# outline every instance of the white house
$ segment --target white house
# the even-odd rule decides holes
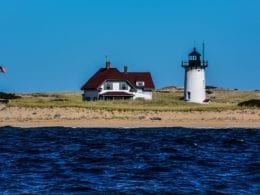
[[[124,68],[124,72],[120,72],[117,68],[111,68],[111,63],[107,60],[105,68],[101,68],[85,83],[81,89],[84,91],[83,96],[83,101],[105,99],[103,100],[112,99],[139,99],[152,100],[152,92],[155,88],[150,72],[128,72],[126,65]]]
[[[201,55],[198,51],[197,53],[196,47],[189,55],[189,61],[187,62],[182,62],[182,66],[185,70],[184,92],[184,98],[185,100],[190,102],[201,103],[205,102],[206,98],[206,91],[205,87],[206,83],[205,74],[205,70],[208,65],[208,61],[204,61],[204,44],[203,46],[203,58],[201,61]]]

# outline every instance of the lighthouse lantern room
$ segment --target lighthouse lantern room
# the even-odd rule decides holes
[[[189,55],[189,60],[186,62],[182,62],[182,66],[185,70],[184,93],[184,100],[187,101],[191,102],[202,103],[204,102],[206,98],[205,83],[205,70],[208,65],[208,61],[204,61],[204,43],[203,45],[203,55],[201,60],[201,54],[194,48],[192,52]]]

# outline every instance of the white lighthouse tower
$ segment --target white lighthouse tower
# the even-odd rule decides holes
[[[208,61],[204,61],[204,43],[203,45],[203,58],[201,61],[201,54],[194,48],[192,52],[189,55],[189,61],[187,62],[182,62],[182,66],[185,70],[184,96],[184,100],[186,101],[198,103],[203,103],[206,98],[205,83],[206,83],[205,78],[205,70],[208,65]]]

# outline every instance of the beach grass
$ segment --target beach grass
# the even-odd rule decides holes
[[[45,93],[23,94],[17,94],[22,97],[18,99],[13,99],[9,101],[8,106],[13,107],[37,107],[41,108],[54,107],[71,107],[84,108],[114,111],[112,110],[127,111],[135,110],[150,111],[217,111],[232,110],[248,108],[246,104],[241,107],[241,102],[249,101],[254,99],[259,100],[260,96],[258,91],[249,91],[227,90],[214,89],[208,94],[208,98],[211,99],[211,103],[207,104],[200,104],[190,103],[183,101],[183,91],[169,92],[153,92],[153,100],[149,101],[141,100],[133,100],[97,101],[88,101],[82,102],[81,92],[71,93]]]

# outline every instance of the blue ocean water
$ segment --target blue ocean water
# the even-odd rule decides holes
[[[101,192],[116,193],[153,193],[166,192],[181,194],[185,193],[200,194],[224,193],[233,194],[260,194],[260,160],[259,151],[260,129],[196,129],[174,128],[102,129],[68,128],[61,127],[43,128],[23,128],[1,127],[0,132],[0,193],[80,193],[84,192],[97,193]]]

